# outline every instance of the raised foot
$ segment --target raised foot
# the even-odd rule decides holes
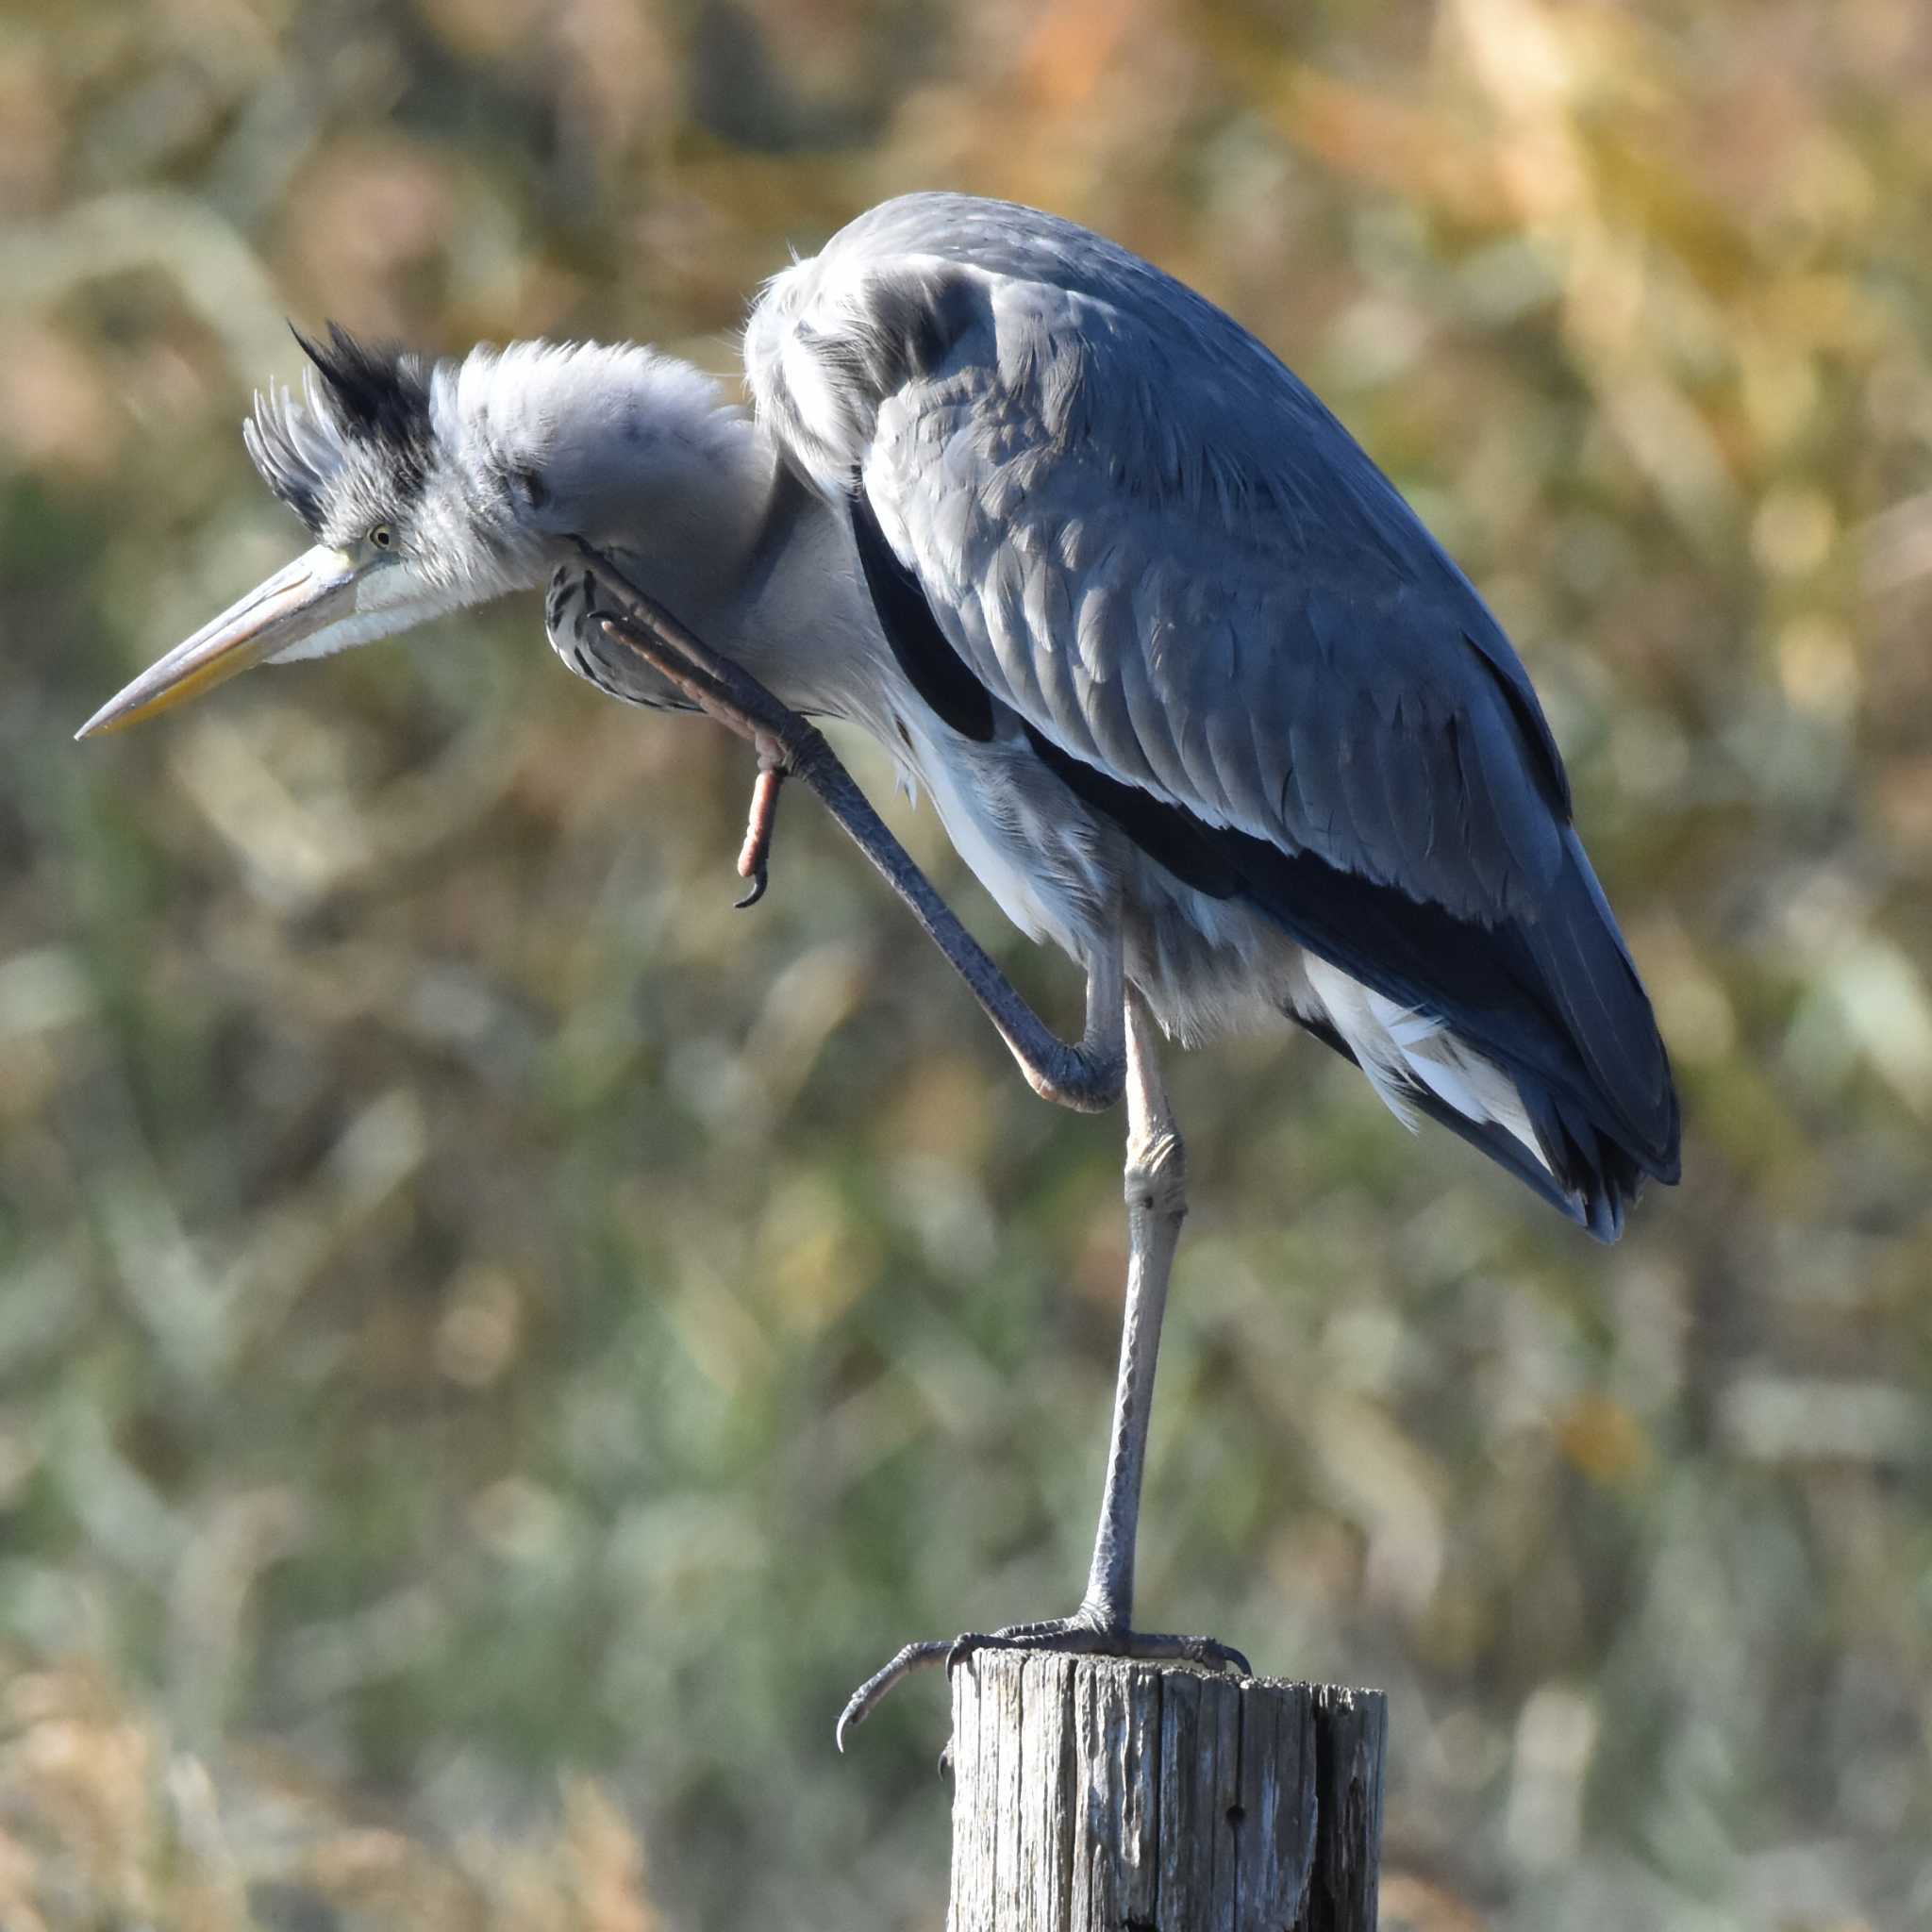
[[[1099,1655],[1150,1660],[1181,1660],[1252,1676],[1249,1661],[1241,1652],[1208,1637],[1141,1632],[1107,1624],[1082,1612],[1070,1617],[1012,1624],[989,1633],[966,1633],[950,1640],[933,1640],[908,1644],[852,1694],[840,1718],[835,1737],[841,1753],[851,1733],[901,1680],[916,1672],[943,1662],[950,1671],[980,1650],[1039,1650],[1074,1655]]]

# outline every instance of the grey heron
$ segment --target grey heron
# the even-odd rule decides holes
[[[843,1735],[905,1672],[991,1642],[1243,1663],[1214,1640],[1137,1632],[1130,1614],[1147,1418],[1169,1274],[1186,1207],[1182,1145],[1156,1063],[1159,1034],[1191,1043],[1252,1024],[1292,1022],[1356,1064],[1400,1121],[1431,1120],[1474,1145],[1600,1240],[1615,1240],[1644,1177],[1678,1178],[1679,1106],[1648,998],[1576,832],[1563,763],[1523,663],[1477,592],[1336,418],[1264,345],[1208,301],[1129,252],[1060,218],[957,194],[916,194],[877,207],[765,287],[743,338],[751,410],[694,368],[641,346],[520,342],[434,363],[331,334],[310,342],[303,392],[258,394],[243,436],[264,480],[308,526],[314,546],[126,687],[80,735],[132,723],[255,663],[315,657],[548,580],[548,637],[574,671],[627,702],[730,715],[780,771],[800,743],[786,719],[840,718],[873,735],[932,801],[961,857],[1020,929],[1066,952],[1086,974],[1086,1027],[1077,1044],[1056,1041],[954,926],[947,944],[1038,1090],[1088,1110],[1126,1099],[1129,1278],[1101,1516],[1087,1591],[1073,1616],[908,1646],[846,1707]],[[751,867],[760,872],[768,822],[754,821]]]

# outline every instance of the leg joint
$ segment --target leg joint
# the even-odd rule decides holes
[[[1124,1177],[1126,1200],[1130,1212],[1146,1213],[1178,1222],[1187,1212],[1185,1148],[1179,1133],[1169,1125],[1142,1139],[1130,1141]]]
[[[1098,1113],[1109,1109],[1120,1100],[1124,1083],[1124,1057],[1117,1050],[1103,1048],[1086,1050],[1055,1041],[1051,1057],[1042,1064],[1014,1049],[1024,1076],[1037,1094],[1053,1104],[1079,1112]]]

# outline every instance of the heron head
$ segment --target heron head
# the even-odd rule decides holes
[[[751,424],[724,400],[716,382],[690,365],[634,344],[521,342],[441,361],[369,347],[332,325],[325,341],[296,337],[310,362],[299,397],[283,389],[258,395],[243,438],[263,480],[308,527],[313,546],[148,669],[83,725],[80,738],[136,723],[258,664],[316,657],[405,630],[433,616],[538,583],[582,541],[623,549],[689,583],[706,567],[724,568],[751,540],[762,497],[746,479],[753,447]]]
[[[83,738],[138,722],[211,688],[255,664],[317,657],[410,628],[430,617],[538,579],[539,566],[518,554],[511,479],[504,478],[500,504],[463,486],[459,450],[450,447],[458,418],[438,400],[447,369],[408,354],[371,348],[332,324],[325,342],[295,335],[310,364],[299,398],[283,387],[258,393],[242,433],[250,455],[270,490],[297,514],[314,541],[311,547],[162,658],[107,704],[76,735]]]

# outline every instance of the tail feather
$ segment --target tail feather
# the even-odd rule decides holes
[[[1646,1169],[1628,1150],[1597,1130],[1588,1115],[1529,1076],[1518,1076],[1515,1085],[1542,1153],[1541,1158],[1499,1121],[1474,1119],[1424,1085],[1405,1084],[1400,1097],[1405,1110],[1424,1115],[1488,1157],[1602,1242],[1614,1242],[1622,1234],[1628,1210],[1646,1180]],[[1354,1065],[1362,1066],[1361,1058],[1337,1028],[1323,1020],[1288,1008],[1287,1016]]]
[[[1639,1157],[1601,1128],[1590,1115],[1564,1096],[1538,1089],[1534,1081],[1519,1081],[1518,1087],[1557,1184],[1580,1209],[1576,1216],[1597,1240],[1611,1243],[1621,1236],[1629,1206],[1636,1200],[1649,1172]]]
[[[1498,1071],[1519,1096],[1534,1148],[1501,1118],[1472,1119],[1456,1105],[1456,1089],[1410,1062],[1391,1101],[1400,1113],[1421,1112],[1476,1146],[1602,1240],[1614,1241],[1646,1176],[1674,1184],[1680,1174],[1680,1113],[1667,1057],[1646,992],[1580,842],[1566,825],[1564,865],[1533,913],[1486,928],[1297,855],[1271,858],[1249,872],[1247,892],[1309,952],[1374,993],[1448,1029],[1466,1050]],[[1293,1017],[1387,1087],[1391,1068],[1366,1064],[1341,1028],[1292,1011]]]
[[[1584,1142],[1591,1154],[1559,1132],[1552,1132],[1547,1100],[1525,1095],[1526,1108],[1547,1142],[1554,1142],[1550,1165],[1541,1161],[1523,1141],[1497,1122],[1473,1119],[1424,1086],[1404,1090],[1404,1105],[1436,1123],[1497,1163],[1568,1218],[1605,1242],[1614,1241],[1622,1232],[1625,1213],[1642,1180],[1641,1172],[1624,1151],[1586,1132]],[[1288,1016],[1343,1058],[1359,1067],[1360,1058],[1337,1029],[1323,1021],[1290,1009]]]

